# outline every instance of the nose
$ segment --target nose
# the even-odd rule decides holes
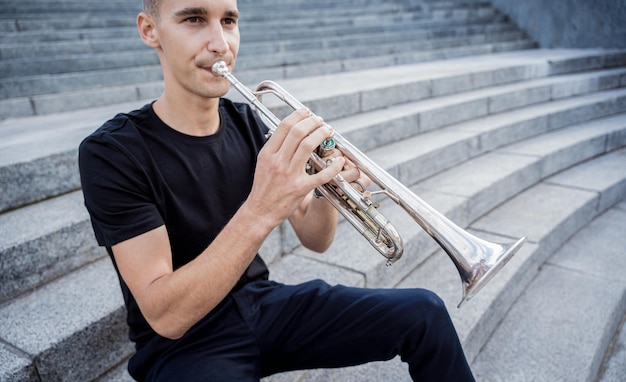
[[[229,48],[229,44],[224,33],[224,31],[220,21],[211,25],[209,36],[209,40],[207,44],[207,48],[210,52],[222,55],[226,54]]]

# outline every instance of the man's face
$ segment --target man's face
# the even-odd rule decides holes
[[[205,97],[218,97],[224,95],[228,90],[229,84],[224,78],[215,76],[212,72],[211,67],[217,60],[224,60],[232,71],[238,52],[240,39],[238,23],[239,15],[236,0],[163,0],[159,8],[159,19],[156,29],[158,36],[159,44],[157,48],[162,64],[166,87],[177,87],[181,90]]]

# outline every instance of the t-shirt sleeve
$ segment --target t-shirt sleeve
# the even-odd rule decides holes
[[[92,135],[83,141],[79,148],[79,168],[83,193],[86,207],[90,215],[94,232],[99,245],[108,247],[154,229],[164,224],[163,219],[156,204],[155,191],[148,180],[146,170],[137,159],[133,157],[132,153],[101,137]]]

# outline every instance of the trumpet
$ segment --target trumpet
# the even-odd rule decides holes
[[[324,141],[316,152],[311,153],[309,167],[311,171],[318,171],[326,166],[322,152],[326,150],[338,149],[345,157],[353,163],[378,186],[377,190],[357,190],[339,174],[330,182],[317,188],[315,192],[330,202],[380,254],[385,257],[387,266],[393,265],[402,255],[404,250],[403,240],[395,228],[378,210],[379,204],[374,202],[372,197],[376,195],[386,196],[399,206],[424,230],[434,239],[450,258],[456,267],[462,281],[462,298],[458,305],[459,308],[477,294],[514,255],[521,247],[527,238],[523,237],[511,243],[501,244],[488,241],[475,236],[459,227],[412,192],[403,184],[374,162],[334,130],[333,135]],[[274,81],[262,81],[253,92],[234,77],[224,61],[218,61],[212,65],[213,74],[226,78],[230,83],[254,108],[267,125],[269,130],[268,137],[274,132],[281,120],[262,103],[262,96],[272,94],[295,110],[305,106]]]

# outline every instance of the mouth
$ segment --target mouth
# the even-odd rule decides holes
[[[228,74],[230,70],[230,66],[226,62],[222,60],[219,60],[212,64],[211,68],[211,72],[215,75],[219,77],[223,77],[227,74]]]

